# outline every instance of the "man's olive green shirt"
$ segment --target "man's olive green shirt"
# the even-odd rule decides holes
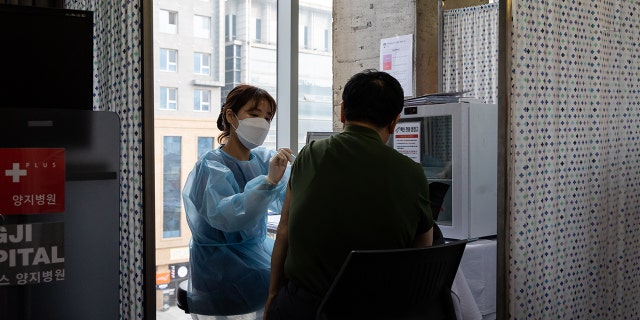
[[[311,142],[301,150],[293,165],[289,182],[291,187],[291,204],[289,215],[288,251],[285,263],[285,276],[299,286],[319,296],[325,294],[350,251],[357,249],[387,249],[412,247],[416,233],[426,233],[433,225],[430,206],[427,180],[420,164],[401,154],[383,142],[376,131],[362,126],[348,125],[343,132],[324,139]]]

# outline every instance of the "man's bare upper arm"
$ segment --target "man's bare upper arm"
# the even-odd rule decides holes
[[[432,228],[427,231],[427,232],[419,234],[416,234],[416,236],[414,242],[414,247],[427,247],[432,245],[433,241],[433,226]]]

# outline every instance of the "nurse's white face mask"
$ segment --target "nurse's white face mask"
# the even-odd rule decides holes
[[[269,122],[262,118],[258,117],[254,117],[246,118],[241,120],[234,114],[239,123],[237,128],[233,127],[236,129],[236,133],[240,141],[246,148],[251,149],[255,148],[258,146],[262,145],[269,131],[270,126]]]

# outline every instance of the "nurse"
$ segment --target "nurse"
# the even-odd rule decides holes
[[[190,313],[204,315],[226,315],[250,313],[262,308],[268,295],[270,263],[274,240],[266,237],[266,221],[268,212],[280,213],[289,175],[288,162],[293,161],[291,149],[270,150],[262,146],[277,108],[276,102],[267,91],[250,85],[238,85],[228,95],[217,120],[217,126],[221,133],[217,138],[221,146],[204,154],[197,162],[188,176],[183,192],[183,197],[187,220],[191,231],[190,252],[191,275],[187,299]]]

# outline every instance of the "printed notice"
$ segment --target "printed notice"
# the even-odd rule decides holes
[[[64,222],[59,222],[49,223],[13,224],[0,226],[0,286],[10,286],[31,285],[61,281],[65,279],[64,256]]]
[[[380,48],[380,70],[388,73],[396,78],[402,86],[405,97],[409,96],[413,96],[413,39],[413,34],[398,36],[390,38],[381,39]]]
[[[420,147],[420,121],[415,122],[399,122],[396,126],[393,138],[393,143],[394,149],[415,161],[420,163],[421,152]]]
[[[65,204],[65,149],[61,148],[0,148],[0,197],[0,214],[28,214],[64,212]]]

